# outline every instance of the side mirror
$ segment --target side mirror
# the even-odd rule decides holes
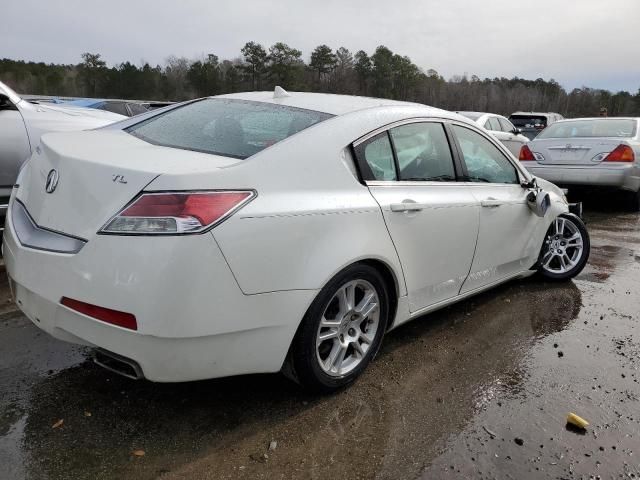
[[[5,95],[0,93],[0,110],[16,110],[17,108],[11,101],[8,96]]]
[[[513,134],[517,135],[522,133],[522,130],[519,128],[515,127],[512,132]]]
[[[551,204],[550,197],[548,193],[540,189],[537,189],[530,192],[527,196],[527,203],[529,207],[533,212],[535,214],[540,217],[544,217],[549,208]]]

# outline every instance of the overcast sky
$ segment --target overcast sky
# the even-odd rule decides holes
[[[583,86],[637,92],[640,87],[640,47],[639,42],[640,0],[282,0],[278,1],[238,0],[3,0],[0,16],[0,57],[49,62],[79,63],[81,52],[100,53],[110,66],[123,61],[161,63],[170,55],[196,58],[208,53],[216,53],[221,59],[238,57],[245,42],[252,40],[268,46],[279,40],[301,50],[306,61],[315,46],[325,43],[334,48],[345,46],[353,52],[362,49],[370,53],[381,43],[400,55],[408,55],[422,70],[433,68],[446,77],[464,74],[491,77],[554,78],[567,88]]]

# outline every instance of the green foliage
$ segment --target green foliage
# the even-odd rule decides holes
[[[94,97],[98,94],[103,83],[106,81],[107,73],[106,63],[100,58],[101,54],[94,54],[86,52],[81,55],[83,61],[78,66],[78,76],[81,82],[84,86],[88,96],[92,96]]]
[[[361,50],[355,54],[355,66],[354,68],[358,77],[359,83],[359,89],[366,95],[369,89],[368,86],[371,76],[373,67],[371,59],[365,51]]]
[[[220,75],[218,57],[213,54],[209,54],[207,60],[203,61],[197,61],[191,64],[187,72],[187,79],[198,97],[210,96],[219,93],[220,89]]]
[[[147,63],[137,66],[128,61],[108,67],[99,53],[83,53],[78,65],[62,65],[6,59],[0,59],[0,79],[21,93],[59,96],[161,100],[179,100],[238,91],[271,89],[276,85],[293,89],[375,96],[414,101],[450,110],[473,110],[509,114],[516,110],[537,111],[556,111],[568,117],[597,115],[603,106],[611,116],[623,115],[640,116],[640,89],[634,94],[625,91],[615,92],[584,87],[567,92],[554,79],[486,78],[459,76],[446,80],[434,69],[421,70],[409,57],[400,55],[381,45],[370,55],[362,49],[353,55],[345,46],[333,51],[328,45],[320,45],[311,52],[309,64],[305,66],[301,51],[281,42],[276,43],[267,50],[260,44],[252,41],[245,44],[238,59],[221,61],[214,53],[196,61],[181,57],[169,56],[162,65],[152,66]]]
[[[323,74],[328,74],[335,68],[337,61],[336,55],[333,53],[331,48],[326,45],[320,45],[314,49],[311,55],[309,67],[318,72],[318,79],[320,79]]]
[[[282,42],[278,42],[269,48],[268,63],[269,73],[273,84],[278,85],[284,88],[295,88],[297,85],[303,70],[304,64],[301,57],[303,52],[293,48]]]
[[[268,55],[263,46],[251,41],[246,44],[241,50],[242,56],[243,54],[244,63],[241,68],[247,78],[251,79],[251,90],[260,90],[261,88],[263,75],[265,74]]]

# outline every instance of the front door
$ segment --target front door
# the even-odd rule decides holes
[[[392,128],[360,143],[355,148],[359,164],[372,194],[381,207],[386,224],[400,259],[409,296],[410,311],[414,313],[426,307],[456,296],[468,274],[473,258],[479,223],[479,203],[464,183],[457,181],[457,173],[445,129],[441,122],[413,122]]]
[[[526,198],[529,191],[521,186],[517,169],[502,151],[488,138],[475,131],[461,125],[452,125],[451,129],[455,136],[466,170],[468,189],[480,205],[480,223],[476,251],[469,275],[462,288],[461,293],[494,283],[526,270],[533,266],[539,253],[542,240],[539,233],[539,219],[528,207]]]

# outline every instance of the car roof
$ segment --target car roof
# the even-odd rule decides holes
[[[467,115],[467,114],[480,116],[485,115],[493,115],[500,116],[500,115],[488,112],[470,111],[457,111],[455,112],[461,115]]]
[[[341,115],[370,108],[397,106],[420,106],[433,112],[429,112],[441,116],[443,112],[450,116],[456,116],[450,112],[416,103],[378,98],[332,94],[303,92],[285,92],[286,96],[276,96],[273,91],[259,91],[257,92],[246,92],[216,96],[215,98],[226,98],[277,104],[327,113],[333,115]]]

